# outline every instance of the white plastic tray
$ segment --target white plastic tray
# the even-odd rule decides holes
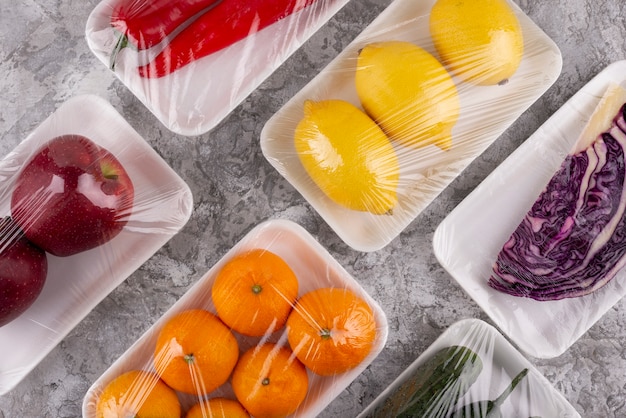
[[[107,295],[139,267],[183,227],[189,218],[192,208],[192,196],[188,187],[136,131],[105,100],[95,96],[85,95],[70,99],[61,106],[0,162],[0,213],[9,215],[11,191],[17,172],[36,150],[47,141],[59,135],[70,133],[84,135],[113,153],[124,166],[133,182],[135,193],[135,203],[132,215],[121,233],[109,242],[89,251],[61,258],[48,255],[48,276],[42,292],[32,306],[15,320],[0,328],[0,394],[6,393],[16,385]]]
[[[619,61],[610,65],[573,96],[448,215],[435,231],[433,242],[434,251],[440,263],[469,295],[475,300],[505,334],[523,351],[535,357],[548,358],[559,356],[597,321],[609,309],[626,294],[626,271],[621,271],[605,286],[591,294],[582,297],[542,302],[527,298],[514,297],[494,290],[487,285],[493,264],[501,248],[530,208],[572,147],[611,81],[626,86],[626,61]]]
[[[210,295],[215,276],[229,260],[238,254],[256,248],[266,249],[280,256],[292,269],[299,281],[299,296],[309,291],[322,287],[334,287],[350,289],[365,300],[372,308],[376,322],[377,336],[370,353],[357,367],[339,375],[324,377],[309,372],[309,384],[308,395],[293,416],[302,417],[315,417],[369,365],[384,347],[388,334],[388,326],[386,316],[380,307],[349,274],[306,230],[291,221],[283,220],[270,220],[259,225],[252,230],[217,263],[134,344],[96,381],[88,391],[83,402],[83,418],[94,417],[98,397],[106,384],[124,372],[136,369],[153,370],[152,356],[158,333],[161,328],[172,316],[184,310],[199,307],[215,312]],[[251,347],[260,342],[260,338],[246,337],[236,333],[241,350]],[[211,393],[210,397],[223,396],[234,398],[229,381]],[[197,397],[180,394],[184,408],[197,401]],[[273,335],[270,339],[283,338],[279,335]]]
[[[118,56],[115,74],[144,105],[171,131],[188,136],[199,135],[209,131],[226,116],[310,37],[346,4],[349,0],[317,0],[313,4],[242,40],[218,52],[203,58],[165,77],[152,79],[140,77],[135,69],[139,65],[146,63],[163,48],[162,43],[139,54],[131,48],[124,48]],[[109,67],[110,55],[116,45],[116,35],[110,24],[112,4],[119,0],[102,0],[91,13],[86,24],[86,37],[90,49],[103,64]]]
[[[559,49],[515,4],[511,4],[520,21],[524,33],[525,51],[520,67],[507,84],[500,86],[477,86],[457,81],[461,104],[459,120],[453,131],[456,145],[445,153],[431,146],[419,150],[398,148],[400,168],[399,206],[393,209],[393,215],[374,215],[344,208],[327,198],[309,178],[300,162],[293,143],[295,127],[303,116],[303,104],[305,100],[343,99],[361,108],[354,84],[354,74],[358,52],[367,43],[383,40],[403,40],[413,42],[435,55],[430,37],[428,20],[433,1],[396,0],[316,77],[279,110],[266,124],[261,134],[262,151],[268,160],[308,201],[347,244],[360,251],[373,251],[382,248],[394,238],[476,157],[481,153],[540,96],[548,89],[560,74],[562,61]]]
[[[467,393],[458,402],[464,404],[480,400],[495,399],[521,370],[528,368],[529,372],[503,404],[501,410],[504,417],[528,417],[535,416],[548,417],[575,418],[581,416],[573,407],[526,358],[513,347],[494,327],[478,319],[466,319],[457,322],[451,326],[373,401],[358,417],[363,418],[374,412],[389,397],[394,396],[394,392],[423,364],[433,355],[441,349],[455,345],[465,346],[475,352],[482,360],[483,368],[478,378]]]

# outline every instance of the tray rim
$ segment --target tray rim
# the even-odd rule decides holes
[[[544,375],[540,373],[534,365],[519,352],[515,348],[494,326],[478,318],[465,318],[457,321],[451,325],[424,351],[391,382],[356,418],[364,418],[371,413],[409,377],[420,366],[438,350],[460,342],[454,335],[475,327],[494,339],[497,349],[502,351],[501,356],[507,355],[517,369],[527,367],[544,386],[550,389],[553,395],[564,409],[569,409],[570,415],[565,415],[569,418],[580,418],[580,415],[564,396],[551,384]],[[507,365],[498,365],[503,369]],[[493,365],[493,359],[490,359]]]
[[[145,367],[147,363],[136,360],[134,363],[129,357],[151,339],[168,318],[183,310],[192,308],[194,297],[212,283],[215,274],[227,260],[248,247],[259,234],[278,234],[287,233],[292,234],[303,241],[308,248],[331,264],[331,268],[341,275],[340,281],[349,288],[365,299],[374,312],[377,323],[377,336],[375,344],[367,358],[358,366],[340,375],[325,378],[333,382],[324,394],[316,394],[318,401],[312,401],[308,410],[303,411],[297,410],[297,416],[314,417],[319,413],[373,362],[384,348],[389,334],[389,327],[387,317],[381,306],[339,262],[304,228],[295,222],[287,219],[274,218],[263,221],[250,230],[225,253],[216,263],[206,270],[198,280],[165,312],[155,320],[151,326],[95,380],[84,396],[82,410],[83,418],[92,418],[93,402],[97,397],[97,391],[108,381],[118,374],[130,368],[130,364],[141,364]]]
[[[541,141],[545,130],[558,126],[559,119],[567,116],[569,112],[577,110],[577,104],[592,98],[598,102],[603,93],[606,83],[617,80],[624,85],[626,81],[626,60],[619,60],[611,63],[593,77],[558,109],[512,153],[505,159],[443,219],[434,232],[432,242],[434,253],[439,263],[446,271],[459,285],[481,308],[490,318],[514,343],[520,350],[533,357],[545,359],[557,357],[562,354],[594,325],[622,296],[617,297],[614,303],[608,304],[600,311],[588,318],[584,326],[576,326],[573,335],[569,342],[551,350],[538,351],[532,342],[522,336],[512,333],[510,327],[505,324],[502,319],[495,315],[489,301],[477,297],[476,292],[472,291],[468,284],[456,275],[447,261],[446,244],[450,239],[447,232],[454,224],[454,220],[457,216],[461,216],[484,194],[491,194],[490,185],[499,183],[498,179],[502,173],[530,151],[534,150]],[[570,149],[561,144],[560,152],[563,158]],[[606,299],[615,299],[617,294],[606,292]],[[616,283],[616,277],[604,287],[607,289]],[[502,297],[515,301],[515,297],[498,293]],[[557,303],[568,303],[568,299],[554,302]],[[620,294],[626,294],[626,289],[622,289]],[[540,302],[547,305],[552,302]],[[594,294],[603,290],[599,288]],[[626,275],[625,269],[623,275]]]
[[[298,182],[304,168],[300,167],[294,176],[288,176],[288,169],[280,163],[281,158],[270,150],[272,141],[283,141],[272,137],[278,126],[285,125],[285,120],[290,120],[290,113],[297,113],[294,109],[300,109],[303,101],[309,97],[309,93],[318,84],[322,84],[328,73],[341,72],[343,63],[351,59],[349,55],[363,43],[371,40],[371,36],[384,36],[384,28],[395,21],[392,16],[413,0],[394,0],[391,4],[331,61],[328,65],[293,96],[265,123],[260,136],[261,149],[266,159],[305,199],[344,242],[357,251],[370,252],[383,248],[404,231],[465,168],[501,136],[521,114],[525,111],[549,89],[558,78],[562,69],[562,53],[553,40],[526,15],[515,2],[507,0],[517,14],[525,19],[527,25],[532,27],[535,37],[533,41],[541,41],[546,50],[545,54],[552,54],[553,66],[543,71],[541,75],[542,82],[532,100],[525,101],[516,118],[508,121],[497,133],[466,161],[453,178],[448,179],[437,192],[424,201],[419,210],[409,211],[393,225],[385,220],[384,226],[374,230],[379,236],[370,242],[363,242],[356,237],[345,231],[341,220],[332,218],[337,212],[348,211],[321,194],[315,186],[306,186]],[[352,211],[355,216],[370,216],[370,223],[376,223],[375,215],[364,214]],[[429,15],[429,7],[424,15],[416,16],[412,19],[418,19]],[[389,228],[394,232],[389,234]],[[435,1],[429,0],[429,4]]]
[[[0,169],[8,163],[13,171],[15,162],[21,159],[27,160],[30,154],[35,151],[32,146],[40,147],[37,137],[43,135],[46,128],[56,118],[73,109],[81,110],[83,105],[90,105],[96,108],[90,112],[109,112],[111,122],[115,124],[125,132],[131,134],[133,144],[141,149],[143,153],[151,158],[152,163],[156,164],[162,172],[169,177],[178,190],[177,196],[181,199],[175,230],[169,229],[167,233],[159,233],[151,240],[155,244],[141,257],[127,261],[122,275],[108,284],[106,289],[93,297],[88,304],[79,306],[73,310],[76,315],[71,318],[65,318],[63,329],[54,329],[45,341],[23,341],[18,344],[35,344],[39,349],[36,355],[30,356],[28,363],[16,365],[6,365],[7,369],[0,373],[0,396],[11,391],[36,368],[43,359],[98,305],[117,287],[123,283],[128,277],[165,245],[175,235],[181,230],[191,217],[193,206],[193,197],[188,185],[174,171],[107,100],[95,94],[81,94],[72,97],[65,101],[38,124],[33,131],[0,161]],[[11,322],[27,321],[28,310]],[[60,263],[65,260],[48,255],[48,263]],[[92,253],[76,254],[70,257],[92,257]],[[137,236],[142,233],[126,232],[132,236]],[[121,234],[116,239],[124,239]],[[91,138],[98,144],[99,140]],[[0,336],[4,333],[0,328]],[[106,243],[102,247],[112,244]],[[129,231],[127,226],[124,231]]]

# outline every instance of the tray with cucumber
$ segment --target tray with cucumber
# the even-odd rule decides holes
[[[423,418],[497,418],[510,416],[535,418],[542,417],[581,417],[557,390],[552,387],[545,377],[492,326],[478,319],[466,319],[452,325],[360,414],[359,418],[395,417],[404,418],[416,417]]]

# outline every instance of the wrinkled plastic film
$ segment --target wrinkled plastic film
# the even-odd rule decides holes
[[[268,121],[261,135],[261,146],[267,159],[312,205],[346,243],[357,250],[372,251],[385,246],[425,209],[439,193],[508,128],[511,123],[554,82],[561,68],[561,55],[553,43],[513,2],[500,2],[516,29],[502,30],[512,37],[504,42],[513,70],[508,72],[500,70],[501,64],[481,48],[464,50],[472,59],[458,58],[450,59],[436,41],[449,35],[436,35],[434,30],[459,25],[455,20],[433,23],[443,17],[432,17],[436,1],[418,2],[396,0],[337,57]],[[341,121],[350,115],[350,124]],[[309,147],[298,148],[307,142]]]
[[[559,109],[446,217],[435,233],[433,241],[435,254],[442,265],[468,294],[479,304],[505,334],[525,353],[540,358],[553,358],[563,353],[626,293],[624,285],[623,254],[619,245],[623,221],[623,134],[624,78],[624,61],[617,61],[598,74]]]
[[[0,187],[2,222],[0,229],[0,246],[2,253],[3,294],[7,299],[2,302],[0,334],[1,341],[13,341],[23,348],[17,351],[7,344],[0,346],[0,392],[4,393],[14,386],[96,305],[180,230],[191,214],[191,194],[187,186],[172,170],[106,101],[86,94],[69,100],[46,119],[8,155],[0,163],[3,181]],[[42,274],[39,285],[35,286],[34,274]]]
[[[577,140],[557,171],[553,175],[526,215],[504,245],[495,263],[489,284],[498,290],[516,296],[545,301],[579,297],[592,293],[610,281],[626,262],[620,241],[624,231],[624,171],[623,164],[626,141],[626,124],[624,117],[626,106],[626,90],[619,85],[611,85],[596,108],[606,116],[597,125],[594,132]],[[616,95],[615,101],[607,102],[612,95]]]
[[[304,42],[347,2],[347,0],[291,0],[242,2],[235,0],[198,0],[186,1],[104,0],[91,13],[86,26],[86,37],[91,49],[167,128],[182,135],[198,135],[209,131],[245,98]]]
[[[439,418],[485,416],[490,413],[494,416],[511,416],[522,417],[545,416],[576,417],[580,416],[558,391],[491,325],[476,319],[465,319],[452,325],[397,378],[360,414],[358,418],[408,417]]]
[[[377,304],[343,268],[303,229],[292,222],[275,220],[263,223],[250,232],[217,263],[93,384],[84,399],[83,417],[97,417],[111,406],[126,407],[122,391],[116,396],[109,396],[125,374],[131,372],[151,377],[138,385],[136,398],[147,400],[143,404],[131,405],[135,411],[156,406],[149,396],[154,387],[164,385],[177,402],[169,402],[174,410],[179,405],[181,415],[196,413],[198,417],[212,416],[204,402],[229,403],[233,409],[254,416],[288,416],[315,417],[368,366],[381,351],[386,341],[388,329],[385,315]]]

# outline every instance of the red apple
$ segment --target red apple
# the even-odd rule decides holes
[[[28,240],[20,229],[10,217],[6,217],[0,220],[0,327],[12,321],[25,311],[34,302],[41,292],[45,282],[47,273],[47,260],[46,253]]]
[[[15,221],[24,231],[27,238],[45,251],[57,256],[68,256],[100,246],[118,235],[126,224],[133,208],[134,190],[132,182],[121,163],[107,150],[97,145],[88,138],[78,135],[64,135],[52,139],[37,151],[18,176],[11,200],[11,212]]]

